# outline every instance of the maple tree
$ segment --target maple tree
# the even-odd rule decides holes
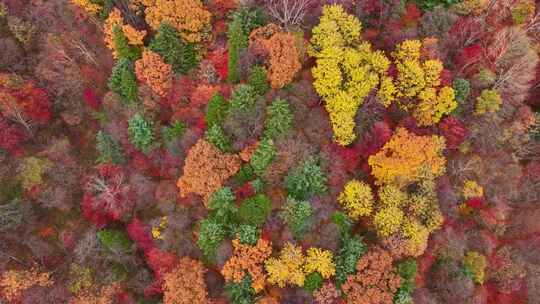
[[[240,283],[248,273],[251,279],[251,287],[257,292],[261,291],[265,286],[266,276],[263,270],[264,261],[272,254],[271,242],[261,239],[257,240],[256,244],[253,246],[241,244],[240,239],[235,239],[232,241],[233,249],[233,254],[224,265],[221,271],[226,281],[230,281]]]
[[[403,128],[398,128],[390,140],[383,147],[378,153],[369,157],[368,161],[377,184],[393,183],[399,185],[405,185],[418,180],[422,177],[424,168],[431,174],[436,177],[442,175],[445,171],[445,167],[446,161],[442,154],[445,147],[445,139],[439,136],[417,136]]]
[[[182,257],[179,261],[177,266],[163,276],[163,282],[164,304],[186,304],[191,303],[200,304],[204,304],[208,303],[208,295],[204,278],[206,270],[200,261],[192,259],[188,257]]]
[[[92,222],[97,226],[102,227],[109,222],[113,220],[119,220],[126,216],[130,216],[129,212],[131,211],[133,206],[132,193],[129,184],[126,183],[126,177],[121,167],[109,164],[105,164],[97,166],[97,174],[90,177],[86,183],[85,191],[81,202],[82,214],[85,218]]]
[[[184,41],[192,43],[201,42],[206,39],[209,35],[211,17],[211,13],[206,9],[200,0],[158,0],[154,1],[147,1],[145,10],[147,23],[156,31],[162,23],[167,23],[176,28]]]
[[[292,81],[296,73],[300,70],[301,66],[299,57],[300,55],[296,45],[295,37],[291,34],[283,31],[280,27],[274,24],[269,24],[254,30],[249,34],[250,48],[260,48],[264,50],[268,53],[268,78],[272,87],[278,89],[283,87]]]
[[[52,104],[49,98],[49,94],[43,89],[35,86],[34,82],[25,80],[21,77],[15,74],[8,74],[2,73],[0,76],[0,111],[4,116],[16,121],[29,128],[32,123],[37,123],[41,124],[46,123],[51,119],[51,108]]]
[[[185,162],[182,175],[178,180],[177,185],[180,189],[180,196],[183,197],[190,193],[194,193],[203,197],[206,202],[211,194],[220,188],[225,181],[236,173],[240,168],[240,158],[236,155],[223,153],[203,139],[199,139],[197,142],[188,152]]]
[[[342,285],[342,289],[345,294],[347,303],[383,304],[391,304],[395,293],[400,285],[400,278],[397,274],[395,268],[392,264],[393,262],[392,258],[388,252],[378,247],[374,247],[358,260],[356,266],[357,274],[349,276],[346,282]]]
[[[162,97],[166,96],[168,90],[171,88],[172,84],[173,71],[171,65],[165,63],[160,55],[150,50],[145,50],[142,54],[142,58],[135,62],[135,72],[138,80],[146,84],[157,94]]]

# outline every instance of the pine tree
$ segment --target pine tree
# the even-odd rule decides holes
[[[102,131],[99,131],[96,136],[96,146],[99,154],[97,162],[101,164],[106,163],[120,164],[124,162],[124,157],[123,152],[121,147],[111,136],[107,134]]]
[[[124,34],[121,27],[118,25],[113,26],[113,41],[116,52],[118,58],[124,58],[129,60],[134,61],[141,57],[141,50],[137,47],[130,45],[128,38]]]
[[[132,62],[125,58],[121,58],[116,64],[112,71],[109,81],[108,85],[111,90],[119,95],[124,103],[129,104],[133,103],[138,101],[138,88]]]
[[[197,66],[199,61],[199,57],[196,44],[190,43],[186,43],[182,41],[178,32],[175,28],[166,23],[162,23],[158,29],[157,33],[148,46],[149,49],[161,55],[167,64],[170,64],[175,72],[179,72],[185,74]]]

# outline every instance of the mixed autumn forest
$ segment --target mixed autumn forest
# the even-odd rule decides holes
[[[0,0],[0,304],[515,304],[540,304],[540,9],[534,0]]]

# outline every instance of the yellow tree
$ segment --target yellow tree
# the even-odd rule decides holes
[[[314,81],[313,85],[318,94],[325,100],[325,107],[329,114],[334,134],[334,138],[337,143],[344,146],[353,142],[356,137],[354,130],[355,124],[354,120],[358,107],[362,104],[365,97],[380,84],[385,87],[382,95],[388,95],[392,89],[391,84],[385,75],[391,63],[381,51],[373,51],[369,43],[361,39],[361,23],[356,17],[349,15],[338,5],[324,6],[320,22],[312,31],[311,43],[308,50],[309,55],[316,58],[316,65],[312,70]]]
[[[390,140],[383,147],[379,152],[369,157],[368,162],[378,185],[387,184],[394,184],[400,186],[404,186],[413,182],[421,180],[425,173],[435,177],[441,176],[445,171],[446,160],[442,154],[445,147],[445,141],[443,137],[434,135],[432,136],[418,136],[408,131],[404,128],[398,128]]]
[[[420,55],[422,46],[422,42],[418,40],[406,40],[396,46],[395,50],[392,54],[397,71],[397,76],[391,91],[380,98],[383,105],[388,106],[391,100],[398,98],[410,101],[413,100],[416,102],[398,103],[403,109],[411,111],[420,126],[430,126],[439,122],[441,118],[454,110],[457,106],[454,90],[451,87],[445,86],[439,89],[441,84],[440,75],[443,69],[443,65],[441,61],[437,59],[430,59],[421,61]],[[424,41],[429,44],[429,39]]]
[[[369,215],[372,213],[374,200],[373,195],[371,189],[369,185],[363,182],[356,180],[351,180],[346,184],[342,193],[338,196],[338,201],[344,208],[347,212],[350,218],[356,220],[360,217]]]
[[[165,22],[176,28],[179,32],[182,38],[187,42],[200,42],[209,36],[211,25],[211,14],[204,6],[200,0],[156,0],[150,1],[146,0],[142,2],[147,6],[145,10],[147,23],[156,31],[161,23]]]

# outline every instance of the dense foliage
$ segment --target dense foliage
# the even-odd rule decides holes
[[[336,303],[373,304],[451,303],[500,304],[537,303],[540,296],[540,231],[538,201],[540,194],[540,14],[533,0],[252,0],[2,0],[0,8],[0,303],[11,304],[167,304],[188,303],[221,304]]]

